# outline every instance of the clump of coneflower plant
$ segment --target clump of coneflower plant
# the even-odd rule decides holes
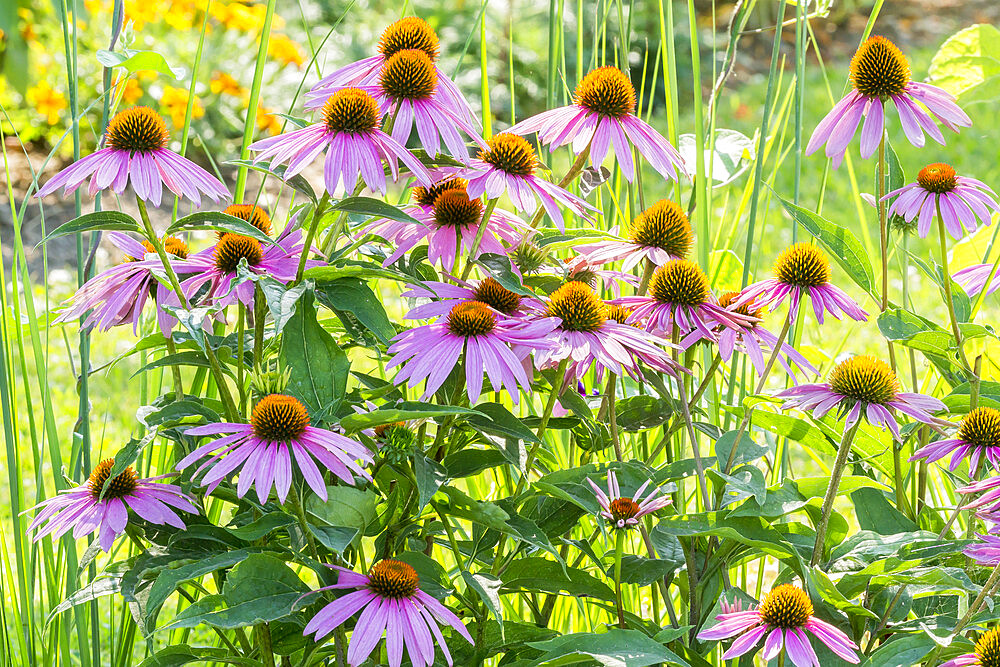
[[[756,142],[718,124],[729,64],[706,106],[679,113],[672,6],[658,8],[659,45],[635,33],[648,6],[579,4],[572,60],[554,6],[544,107],[515,70],[518,17],[511,17],[504,68],[492,62],[495,16],[484,3],[473,33],[449,14],[404,17],[374,33],[333,25],[305,63],[272,2],[216,2],[204,10],[163,10],[181,39],[203,22],[188,95],[199,91],[202,53],[224,46],[227,32],[249,24],[259,43],[239,119],[244,129],[237,153],[213,148],[220,108],[194,124],[194,101],[149,107],[127,93],[137,67],[177,74],[154,54],[117,43],[135,37],[160,9],[113,3],[111,49],[93,53],[75,40],[76,11],[62,7],[66,54],[102,63],[107,96],[81,100],[71,70],[74,160],[34,180],[24,196],[43,207],[79,194],[45,239],[78,236],[79,285],[44,313],[22,282],[4,290],[2,393],[12,529],[2,529],[3,651],[8,664],[231,664],[264,666],[601,665],[1000,666],[996,605],[1000,600],[1000,345],[991,295],[1000,285],[993,219],[1000,209],[985,166],[946,145],[940,125],[966,136],[972,125],[955,72],[924,82],[897,44],[866,31],[850,64],[826,67],[826,80],[849,91],[840,101],[803,89],[813,17],[807,3],[771,25],[777,57],[789,19],[796,26],[797,68],[789,83],[771,66]],[[822,197],[860,175],[877,190],[865,209],[831,216]],[[262,83],[268,58],[302,69],[294,98]],[[64,387],[42,354],[78,339]],[[30,280],[20,233],[24,208],[14,205],[16,281]],[[241,90],[236,55],[231,71],[211,74],[212,94]],[[796,126],[775,128],[775,99],[795,104]],[[684,80],[704,86],[697,41]],[[79,414],[62,414],[51,399],[71,393]],[[799,191],[815,171],[819,201]],[[346,62],[348,41],[368,56]],[[95,112],[92,143],[79,135]],[[96,252],[103,233],[117,254]],[[131,372],[117,387],[101,379]]]

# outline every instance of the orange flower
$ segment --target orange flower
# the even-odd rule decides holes
[[[266,131],[273,136],[280,134],[282,129],[282,125],[281,118],[265,107],[261,106],[258,110],[256,121],[257,128],[262,131]]]
[[[287,65],[293,64],[300,67],[304,61],[304,57],[302,52],[297,43],[285,35],[281,34],[274,34],[270,38],[268,45],[268,56]]]
[[[179,128],[184,125],[189,94],[187,89],[168,86],[164,86],[163,92],[160,101],[161,107],[164,114],[169,115],[174,126]],[[200,99],[196,96],[193,103],[191,115],[192,119],[203,117],[205,112]]]
[[[159,10],[161,3],[148,0],[125,0],[124,7],[126,21],[131,19],[135,31],[141,31],[147,23],[157,23],[160,19],[160,14]]]
[[[242,96],[246,91],[234,77],[224,72],[218,71],[214,72],[210,82],[210,89],[213,94],[225,94],[235,96]]]
[[[28,101],[41,115],[46,117],[48,125],[56,125],[59,121],[61,111],[67,108],[67,101],[62,92],[53,89],[47,82],[44,81],[26,91]]]

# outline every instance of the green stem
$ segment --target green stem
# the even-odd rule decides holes
[[[880,230],[880,248],[882,283],[880,309],[884,313],[888,306],[888,242],[889,238],[887,214],[888,202],[883,201],[886,191],[886,169],[885,138],[884,133],[878,148],[877,202]],[[893,343],[886,338],[890,365],[894,373],[898,373]]]
[[[180,401],[184,395],[182,379],[180,367],[176,364],[171,364],[171,368],[174,385],[174,401]],[[166,337],[166,349],[168,354],[172,356],[177,354],[177,349],[175,344],[171,337]]]
[[[581,173],[590,154],[593,137],[585,148],[577,157],[567,172],[558,184],[560,188],[565,188]],[[536,228],[545,213],[544,207],[539,205],[529,224],[531,228]]]
[[[247,109],[247,114],[240,152],[240,159],[246,161],[249,157],[249,145],[256,127],[256,118],[266,59],[271,26],[277,0],[268,0],[264,19],[260,35],[260,42],[256,58],[254,73]],[[248,166],[242,165],[238,170],[234,202],[242,204],[245,191],[248,170]]]
[[[305,236],[303,249],[296,272],[296,283],[301,282],[307,260],[311,250],[313,238],[315,237],[319,222],[325,212],[327,206],[329,201],[329,193],[324,192],[323,196],[316,205]]]
[[[623,629],[627,629],[627,625],[625,620],[622,596],[621,577],[622,560],[624,548],[625,533],[625,529],[616,528],[615,560],[614,573],[616,601],[616,607],[619,627]]]
[[[623,456],[621,448],[620,437],[617,423],[616,408],[615,402],[616,396],[617,375],[611,372],[609,375],[606,392],[611,435],[616,458],[619,462],[623,461]]]
[[[272,645],[270,631],[267,623],[259,623],[254,628],[254,633],[256,637],[261,661],[265,667],[275,667],[275,660]]]
[[[647,258],[645,262],[644,270],[641,279],[640,284],[637,290],[637,295],[645,295],[647,291],[649,283],[657,267],[654,263]]]
[[[523,472],[514,493],[515,498],[521,493],[529,475],[538,449],[544,441],[544,436],[556,402],[566,383],[565,377],[569,359],[568,357],[561,361],[556,371],[552,388],[547,401],[536,433],[537,441],[532,446],[527,455]]]
[[[831,476],[827,491],[822,505],[821,514],[816,531],[816,539],[811,559],[810,566],[816,566],[822,558],[826,534],[835,501],[855,436],[861,424],[860,416],[853,426],[846,430],[839,445],[838,454]]]
[[[265,326],[266,310],[265,298],[259,285],[255,285],[254,296],[254,345],[253,350],[254,368],[258,370],[262,363]]]
[[[487,201],[485,210],[479,224],[478,230],[472,246],[468,255],[467,260],[461,278],[463,281],[467,279],[471,272],[489,220],[498,202],[498,199],[491,199]],[[457,244],[457,248],[462,247]],[[459,234],[459,243],[461,237]]]
[[[156,235],[143,200],[137,195],[136,200],[143,226],[145,235],[154,248],[165,270],[170,286],[177,296],[181,305],[186,309],[190,310],[190,303],[185,295],[160,238]],[[210,344],[206,339],[205,352],[227,414],[227,418],[234,422],[239,421],[239,413],[230,391],[220,364]]]

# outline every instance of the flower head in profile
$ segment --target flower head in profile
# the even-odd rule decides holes
[[[763,280],[747,287],[733,303],[738,306],[748,304],[755,309],[773,309],[782,304],[786,298],[790,299],[790,317],[795,318],[802,295],[809,296],[817,322],[822,324],[826,311],[839,320],[841,313],[857,321],[867,321],[867,313],[842,290],[831,282],[831,272],[828,259],[817,246],[807,243],[798,243],[782,251],[775,262],[773,278]]]
[[[417,17],[407,16],[393,23],[383,31],[377,48],[378,54],[347,65],[323,77],[307,94],[307,104],[315,104],[319,100],[323,100],[338,89],[346,87],[368,87],[377,86],[387,64],[398,53],[408,51],[421,51],[434,66],[436,85],[435,97],[450,109],[460,111],[460,117],[466,124],[478,129],[479,125],[467,102],[455,83],[436,64],[441,49],[437,35],[427,22]]]
[[[835,407],[846,416],[846,428],[851,428],[863,415],[873,426],[888,427],[897,441],[902,439],[894,412],[899,411],[918,421],[940,428],[951,425],[947,421],[934,417],[931,413],[945,409],[946,405],[936,398],[922,394],[901,392],[896,376],[885,362],[868,355],[857,355],[839,363],[831,372],[827,383],[803,384],[780,392],[776,396],[785,400],[782,409],[796,408],[811,412],[814,417],[821,418]]]
[[[636,92],[628,76],[617,67],[605,66],[591,71],[579,83],[575,91],[573,104],[546,111],[518,123],[509,129],[509,133],[523,135],[537,132],[540,142],[553,148],[571,143],[573,151],[578,154],[590,147],[591,165],[598,169],[611,148],[625,178],[631,182],[635,176],[636,166],[633,161],[633,148],[648,161],[663,177],[676,180],[680,174],[686,174],[683,159],[674,147],[654,129],[636,116]]]
[[[930,230],[932,221],[938,210],[945,227],[955,239],[961,239],[967,229],[970,233],[976,230],[980,221],[987,225],[991,223],[992,213],[1000,210],[993,191],[981,181],[965,176],[959,176],[951,166],[943,163],[926,165],[918,174],[917,181],[886,194],[883,200],[896,197],[889,208],[889,214],[902,216],[907,223],[917,219],[918,234],[925,238]]]
[[[590,264],[597,265],[622,260],[622,271],[629,271],[645,259],[658,266],[674,259],[685,259],[690,252],[693,242],[693,234],[687,214],[681,206],[672,201],[663,199],[656,202],[636,216],[628,231],[628,238],[603,240],[595,243],[582,245],[576,248],[582,258]]]
[[[420,589],[418,574],[410,564],[389,558],[375,562],[367,576],[338,566],[328,566],[338,571],[337,584],[317,590],[353,590],[323,607],[305,626],[304,635],[313,635],[316,640],[327,636],[360,611],[350,638],[346,659],[350,665],[362,665],[385,635],[386,649],[390,667],[400,667],[405,647],[412,665],[431,666],[435,661],[435,639],[448,665],[454,664],[439,625],[448,626],[473,645],[473,639],[460,619],[436,599]]]
[[[381,114],[393,114],[391,135],[400,145],[405,145],[415,124],[421,145],[431,157],[437,156],[443,143],[448,154],[462,162],[468,162],[468,151],[462,132],[481,145],[485,145],[477,129],[470,124],[466,116],[467,105],[463,101],[457,104],[446,95],[439,95],[438,72],[433,59],[421,48],[399,50],[387,57],[381,66],[376,86],[364,86],[378,103]],[[306,109],[322,107],[337,89],[336,87],[316,88],[306,95]]]
[[[549,336],[559,323],[553,318],[537,318],[520,322],[504,318],[494,309],[482,302],[468,301],[453,306],[448,314],[429,324],[410,329],[397,335],[388,350],[392,357],[386,366],[386,370],[402,365],[394,380],[397,385],[405,381],[412,387],[426,380],[422,401],[427,400],[438,390],[462,359],[464,363],[466,390],[471,403],[476,404],[482,392],[484,374],[488,377],[494,391],[506,390],[515,404],[519,402],[519,386],[530,392],[530,382],[520,358],[511,349],[512,344],[529,351],[550,346]]]
[[[963,552],[966,556],[972,559],[981,566],[994,567],[1000,566],[1000,536],[985,534],[977,534],[978,541],[966,547]]]
[[[992,476],[982,480],[974,481],[967,485],[957,489],[958,493],[965,495],[979,495],[979,497],[963,504],[964,509],[978,509],[977,516],[994,524],[1000,524],[1000,476]],[[989,532],[997,532],[996,527]]]
[[[996,270],[993,263],[984,263],[970,266],[956,272],[952,276],[955,281],[963,287],[968,295],[977,295],[985,290],[986,297],[995,292],[1000,286],[1000,270]]]
[[[108,269],[90,279],[66,302],[55,322],[69,322],[85,317],[82,328],[87,329],[96,326],[98,330],[105,331],[115,326],[132,323],[133,333],[137,333],[143,309],[149,297],[153,295],[159,304],[166,298],[169,290],[155,279],[154,272],[163,272],[163,266],[152,245],[146,240],[138,241],[118,232],[108,232],[108,240],[126,255],[126,261]],[[182,261],[188,257],[188,247],[182,240],[168,236],[161,240],[167,254]],[[162,323],[169,316],[158,310],[158,315]]]
[[[458,257],[470,255],[479,235],[478,254],[487,253],[506,254],[506,246],[513,245],[533,230],[517,217],[498,208],[494,209],[485,224],[482,200],[471,198],[464,189],[455,188],[438,193],[430,210],[411,210],[410,214],[417,222],[386,219],[377,219],[363,229],[361,234],[372,233],[395,245],[395,249],[383,262],[384,267],[392,264],[426,239],[428,247],[428,261],[433,265],[439,263],[447,270],[454,271]],[[487,227],[480,233],[482,223]]]
[[[165,123],[161,116],[147,106],[137,106],[120,111],[109,121],[105,136],[106,147],[80,159],[51,178],[35,195],[40,198],[54,192],[62,186],[63,197],[79,188],[87,178],[91,177],[88,191],[91,196],[109,187],[120,195],[130,184],[137,197],[156,206],[161,205],[163,185],[179,197],[185,197],[200,206],[202,194],[216,202],[229,197],[229,192],[219,180],[197,165],[167,148],[169,136]]]
[[[689,260],[674,259],[659,267],[652,276],[647,296],[633,296],[616,299],[614,303],[633,309],[629,319],[629,323],[640,323],[649,331],[654,331],[669,335],[676,329],[681,337],[681,346],[685,348],[702,339],[717,341],[717,327],[735,328],[746,326],[755,321],[753,317],[720,306],[710,290],[707,277],[697,264]]]
[[[782,584],[772,589],[755,609],[719,614],[715,619],[719,623],[698,633],[698,640],[709,641],[737,637],[722,658],[726,660],[736,658],[752,651],[764,638],[763,659],[769,662],[778,656],[782,650],[795,667],[820,667],[820,662],[810,642],[809,634],[842,659],[853,664],[860,662],[857,652],[859,648],[843,631],[813,615],[814,609],[808,595],[799,587],[789,584]]]
[[[944,663],[939,667],[995,667],[1000,666],[1000,627],[996,627],[982,634],[976,643],[972,653],[964,654]]]
[[[635,492],[632,496],[622,496],[616,474],[613,470],[607,474],[607,493],[591,479],[587,480],[595,494],[602,509],[601,516],[611,523],[615,529],[631,529],[636,527],[642,517],[655,512],[670,505],[672,501],[668,495],[662,495],[659,487],[654,488],[643,498],[643,494],[652,480],[646,480]]]
[[[324,183],[326,192],[333,195],[340,185],[349,194],[355,190],[359,177],[370,191],[386,194],[386,182],[384,166],[388,166],[394,180],[399,178],[398,162],[402,162],[421,184],[431,185],[431,177],[420,161],[398,141],[381,130],[382,113],[377,102],[370,93],[358,88],[343,88],[332,94],[321,108],[321,122],[290,132],[261,140],[248,147],[256,153],[254,163],[267,159],[272,167],[287,163],[283,177],[287,179],[299,173],[325,150]]]
[[[748,304],[734,305],[734,301],[739,297],[739,292],[731,291],[719,296],[719,305],[755,319],[748,324],[734,328],[719,328],[718,345],[722,359],[728,362],[734,350],[738,349],[748,356],[759,376],[766,368],[765,353],[770,354],[778,342],[778,337],[762,325],[763,312],[759,309],[751,310]],[[819,371],[800,353],[788,343],[782,342],[781,351],[777,359],[787,374],[796,382],[793,365],[806,374],[818,375]]]
[[[826,156],[833,159],[835,168],[839,165],[863,117],[865,121],[861,131],[860,150],[862,158],[867,159],[876,151],[885,134],[885,108],[890,99],[895,106],[905,135],[913,146],[921,147],[925,144],[924,132],[943,146],[944,138],[932,115],[943,125],[957,132],[959,127],[971,127],[971,120],[957,105],[953,96],[936,86],[911,80],[909,62],[893,42],[881,36],[872,36],[859,46],[850,64],[850,78],[853,88],[844,98],[839,101],[817,126],[806,148],[806,155],[811,154],[826,143]]]
[[[141,479],[131,466],[109,480],[115,464],[114,459],[105,459],[94,467],[87,482],[47,499],[33,509],[41,508],[29,526],[29,532],[35,531],[35,542],[50,533],[57,539],[71,529],[76,540],[97,530],[101,548],[106,552],[110,550],[116,538],[126,529],[129,508],[144,520],[156,525],[170,525],[182,530],[186,526],[175,510],[197,513],[198,509],[178,486],[157,482],[169,475]]]
[[[296,398],[281,394],[270,394],[261,399],[252,410],[250,424],[234,423],[218,423],[195,427],[185,431],[188,436],[222,436],[194,450],[177,464],[177,470],[183,470],[204,457],[210,457],[194,473],[195,477],[202,476],[200,484],[212,491],[228,476],[239,470],[236,488],[238,497],[242,498],[253,486],[261,503],[266,502],[273,486],[280,502],[284,503],[291,487],[294,467],[298,469],[307,484],[324,502],[328,497],[323,475],[327,470],[348,484],[355,484],[355,474],[369,480],[369,475],[357,462],[368,464],[373,460],[372,454],[360,443],[337,433],[310,425],[310,417],[304,405]]]
[[[197,253],[177,265],[178,273],[193,274],[181,282],[182,290],[189,300],[200,294],[214,305],[227,306],[240,302],[252,310],[254,302],[254,283],[250,281],[239,281],[238,266],[245,259],[249,273],[269,277],[284,283],[295,279],[300,257],[305,250],[302,230],[290,223],[273,244],[262,242],[253,237],[232,233],[223,233],[215,245]],[[177,296],[171,292],[166,300],[173,305],[177,306]],[[318,260],[307,260],[306,268],[323,264]]]
[[[474,302],[484,303],[503,317],[516,320],[531,314],[538,314],[544,312],[545,306],[541,300],[531,296],[519,294],[507,289],[491,276],[474,283],[458,280],[458,284],[453,284],[434,281],[425,281],[419,286],[409,286],[402,296],[409,298],[431,299],[431,301],[414,306],[406,315],[406,319],[429,319],[446,315],[455,306],[461,303]]]
[[[540,166],[534,149],[529,142],[519,135],[505,132],[493,136],[488,139],[476,158],[471,159],[469,168],[456,170],[459,174],[468,179],[467,189],[471,197],[480,197],[485,193],[489,199],[495,199],[506,193],[517,211],[532,212],[537,208],[539,201],[546,212],[560,230],[565,230],[560,204],[567,207],[575,214],[589,219],[589,212],[597,210],[579,197],[562,188],[538,176],[536,172]]]
[[[682,369],[664,348],[669,346],[662,338],[626,322],[631,312],[627,308],[603,302],[588,284],[574,280],[566,283],[551,294],[547,306],[547,314],[560,322],[552,337],[554,346],[535,352],[535,363],[538,368],[553,367],[566,358],[570,362],[566,371],[568,377],[580,379],[594,368],[596,381],[600,382],[605,371],[621,376],[626,373],[639,380],[642,376],[641,363],[654,369],[675,376]]]
[[[952,454],[949,469],[954,471],[965,457],[969,459],[970,471],[978,470],[981,461],[987,460],[995,467],[1000,466],[1000,411],[990,407],[982,406],[971,411],[964,417],[954,438],[941,439],[928,444],[915,452],[910,460],[925,458],[931,463]]]

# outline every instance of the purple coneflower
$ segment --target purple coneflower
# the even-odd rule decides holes
[[[520,322],[504,319],[487,304],[473,301],[454,305],[447,316],[429,324],[410,329],[397,335],[388,350],[392,357],[385,370],[403,364],[394,381],[397,385],[405,381],[412,387],[426,380],[425,390],[420,400],[427,401],[446,380],[464,354],[466,390],[472,404],[476,403],[482,391],[484,372],[488,377],[494,391],[506,390],[516,405],[519,399],[519,386],[530,392],[530,381],[520,359],[508,346],[515,345],[528,350],[548,347],[552,343],[546,339],[559,323],[555,318],[542,318]]]
[[[952,276],[956,282],[960,284],[969,295],[977,295],[985,289],[985,295],[988,296],[1000,288],[1000,271],[990,279],[994,271],[994,265],[987,263],[967,267],[956,272]],[[986,284],[989,279],[989,285]]]
[[[685,348],[702,339],[717,341],[717,327],[735,328],[747,326],[753,322],[754,318],[720,306],[709,288],[707,277],[697,264],[689,260],[675,259],[668,262],[657,269],[650,280],[648,296],[634,296],[617,298],[614,303],[633,309],[627,322],[641,324],[649,331],[656,331],[669,336],[677,329],[681,339],[681,346]]]
[[[355,190],[359,176],[370,191],[386,194],[386,180],[383,164],[387,164],[394,180],[399,178],[398,161],[403,162],[421,184],[430,185],[431,177],[420,161],[402,145],[379,128],[382,118],[378,103],[368,92],[357,88],[344,88],[332,94],[321,109],[322,121],[304,128],[256,142],[248,147],[257,153],[254,163],[269,159],[271,166],[288,162],[283,176],[287,179],[298,173],[325,151],[324,180],[326,192],[332,195],[340,184],[349,195]]]
[[[189,436],[226,435],[194,450],[177,464],[177,469],[182,470],[208,454],[213,455],[194,472],[196,476],[207,470],[200,483],[211,492],[228,476],[240,468],[236,490],[241,499],[253,485],[256,489],[258,500],[265,503],[273,485],[279,500],[284,504],[291,486],[294,461],[309,487],[325,502],[328,496],[322,473],[315,460],[346,483],[353,485],[356,474],[370,480],[369,475],[356,462],[372,463],[372,455],[362,444],[337,433],[311,426],[307,410],[297,398],[280,394],[270,394],[259,401],[252,411],[250,424],[234,423],[218,423],[195,427],[186,431]]]
[[[535,364],[539,369],[554,366],[563,360],[570,360],[566,370],[567,377],[581,379],[593,366],[596,374],[595,381],[600,382],[605,370],[619,376],[626,373],[639,380],[642,376],[640,362],[656,370],[675,376],[681,368],[660,345],[669,345],[658,336],[626,322],[630,314],[627,308],[603,302],[588,284],[578,281],[569,281],[551,294],[546,313],[560,322],[552,337],[554,346],[535,352]]]
[[[393,56],[402,51],[419,50],[426,54],[432,63],[436,63],[439,52],[439,41],[433,29],[422,19],[410,16],[401,19],[388,26],[383,32],[378,47],[379,55],[360,60],[343,67],[322,78],[307,94],[307,100],[325,97],[340,88],[376,85],[384,66]],[[438,88],[437,97],[452,109],[461,109],[463,121],[478,128],[478,122],[455,83],[439,68],[434,66]]]
[[[829,262],[823,252],[817,247],[808,243],[798,243],[782,251],[775,262],[774,271],[775,277],[758,282],[745,288],[733,303],[738,307],[749,303],[753,309],[773,309],[783,303],[786,298],[790,298],[789,316],[794,321],[802,294],[808,295],[812,303],[813,311],[818,322],[823,324],[824,312],[828,312],[838,320],[842,313],[857,321],[867,321],[868,314],[842,290],[830,282],[831,273]]]
[[[237,270],[241,260],[246,260],[248,270],[256,275],[267,276],[284,283],[295,279],[300,256],[305,251],[302,230],[290,222],[274,244],[263,243],[252,237],[229,233],[222,234],[215,245],[197,253],[176,266],[178,273],[193,274],[181,283],[182,290],[189,299],[202,292],[207,284],[207,298],[217,305],[228,306],[239,301],[252,311],[254,300],[254,284],[251,280],[236,284],[238,276]],[[307,260],[306,267],[318,266],[323,263],[318,260]],[[168,297],[168,301],[176,305],[177,297],[172,292]]]
[[[426,239],[428,244],[428,261],[433,265],[439,263],[444,269],[454,271],[458,256],[471,254],[478,234],[480,238],[478,254],[487,253],[506,254],[505,242],[508,246],[514,244],[525,234],[532,232],[531,228],[516,216],[496,208],[486,222],[486,228],[480,235],[480,226],[483,222],[483,206],[481,200],[469,197],[464,189],[454,188],[437,194],[430,212],[410,210],[417,223],[385,219],[377,219],[362,230],[362,234],[373,233],[394,244],[396,249],[383,262],[384,267],[392,264],[418,244]]]
[[[924,238],[929,233],[932,221],[938,208],[946,228],[955,239],[961,239],[967,227],[970,233],[976,230],[979,220],[988,226],[991,222],[991,210],[995,212],[1000,208],[991,189],[979,180],[963,176],[958,176],[952,166],[942,163],[935,163],[925,167],[918,173],[917,181],[886,194],[883,200],[896,197],[889,209],[889,213],[901,216],[909,223],[919,216],[917,226],[919,235]]]
[[[997,667],[1000,663],[1000,626],[982,634],[976,643],[973,652],[961,655],[940,665],[940,667]]]
[[[605,66],[591,71],[579,82],[574,95],[574,104],[546,111],[518,123],[509,129],[510,133],[523,135],[537,132],[541,143],[556,147],[572,142],[572,152],[579,154],[589,146],[592,166],[599,168],[612,146],[622,173],[628,181],[632,181],[635,174],[632,151],[633,146],[664,177],[676,180],[679,174],[686,174],[683,159],[674,147],[655,130],[635,115],[636,97],[634,87],[626,74],[615,67]]]
[[[779,338],[763,327],[760,321],[764,312],[759,309],[751,310],[747,304],[737,306],[732,304],[740,294],[732,291],[723,294],[719,299],[720,306],[756,319],[747,325],[734,328],[720,328],[718,336],[719,352],[723,360],[728,362],[734,349],[738,348],[747,355],[759,376],[764,372],[766,364],[764,352],[772,353]],[[818,375],[819,371],[800,353],[787,343],[781,342],[781,353],[776,358],[794,382],[796,378],[792,368],[793,364],[806,374]]]
[[[386,648],[390,667],[400,667],[404,646],[413,666],[429,666],[435,663],[434,642],[435,638],[448,665],[454,664],[438,624],[448,625],[472,645],[473,639],[460,619],[437,600],[419,588],[419,578],[413,567],[404,562],[392,559],[383,559],[373,565],[367,576],[336,566],[328,566],[339,571],[338,583],[317,590],[357,589],[324,606],[305,626],[304,635],[313,635],[316,640],[328,635],[361,610],[350,638],[346,659],[350,665],[363,664],[385,634]]]
[[[401,296],[409,298],[428,298],[433,300],[416,306],[406,314],[406,319],[427,319],[439,317],[450,312],[456,304],[470,302],[478,302],[486,304],[503,316],[514,319],[522,317],[530,313],[544,312],[545,306],[540,300],[533,297],[520,295],[505,288],[494,278],[488,277],[473,284],[459,280],[457,285],[434,281],[426,281],[420,286],[410,286]]]
[[[587,479],[595,494],[602,509],[601,516],[612,523],[615,529],[630,529],[636,527],[642,517],[655,512],[671,504],[671,499],[665,495],[660,495],[661,489],[657,487],[653,489],[643,498],[643,494],[652,480],[647,480],[638,488],[632,496],[622,496],[615,471],[607,471],[607,494],[591,479]]]
[[[141,479],[130,466],[112,479],[101,497],[102,492],[115,463],[114,459],[107,459],[100,462],[93,470],[87,482],[42,502],[35,508],[44,508],[35,517],[27,530],[35,531],[34,542],[50,533],[57,539],[72,528],[75,539],[99,530],[100,547],[106,552],[110,551],[114,541],[125,529],[128,522],[128,509],[132,510],[144,520],[157,525],[170,525],[182,530],[186,525],[173,509],[196,513],[198,509],[178,486],[156,482],[170,475]]]
[[[1000,497],[1000,476],[995,476],[979,481],[974,481],[967,485],[957,489],[958,493],[965,495],[974,494],[983,494],[971,502],[962,506],[967,509],[978,509],[991,504],[993,505],[984,511],[992,517],[1000,513]]]
[[[485,146],[478,133],[465,119],[467,104],[450,104],[445,96],[439,96],[437,69],[431,57],[422,49],[403,49],[386,58],[380,70],[377,87],[365,87],[378,102],[381,113],[393,115],[391,136],[405,146],[415,123],[420,143],[431,157],[439,155],[442,140],[447,151],[451,156],[463,162],[468,162],[468,151],[460,131],[472,138],[479,144]],[[306,109],[322,107],[336,88],[315,89],[307,95]]]
[[[969,457],[970,470],[977,471],[981,461],[986,459],[995,467],[1000,466],[1000,411],[989,407],[978,407],[963,418],[955,438],[944,439],[933,442],[916,451],[910,460],[925,458],[930,462],[939,460],[951,453],[952,457],[948,468],[954,472],[964,458]]]
[[[543,208],[561,231],[565,229],[560,203],[570,209],[577,215],[589,219],[588,211],[597,211],[590,204],[561,187],[536,176],[535,171],[539,165],[534,148],[522,137],[507,131],[490,137],[477,157],[472,159],[468,168],[456,170],[469,181],[467,187],[470,197],[479,198],[485,193],[489,199],[496,199],[506,192],[517,211],[532,212],[537,208],[539,199]]]
[[[813,615],[813,606],[807,594],[799,587],[789,584],[782,584],[772,589],[755,609],[720,614],[714,618],[720,623],[711,628],[703,630],[698,634],[698,639],[704,641],[725,639],[739,635],[722,657],[726,660],[739,657],[749,652],[766,636],[762,658],[768,662],[776,658],[784,648],[786,655],[796,667],[820,667],[820,663],[807,634],[812,635],[843,660],[855,664],[860,661],[856,652],[860,649],[843,631]]]
[[[575,249],[588,263],[597,265],[622,260],[622,271],[629,271],[645,259],[658,266],[674,259],[686,259],[693,244],[693,234],[687,214],[681,206],[669,200],[659,200],[637,216],[628,231],[628,239],[609,239],[579,246]]]
[[[896,45],[884,37],[872,36],[857,49],[850,66],[850,78],[854,89],[838,102],[817,126],[806,148],[806,154],[810,154],[826,143],[826,155],[832,159],[835,167],[839,166],[863,116],[865,120],[861,133],[861,155],[865,160],[876,151],[884,136],[885,120],[884,106],[890,99],[894,102],[906,137],[916,147],[924,146],[924,131],[940,144],[944,144],[944,137],[932,118],[917,102],[919,102],[945,126],[957,132],[959,127],[971,127],[971,120],[957,105],[953,96],[936,86],[912,81],[908,62]]]
[[[120,111],[109,122],[105,136],[106,147],[80,159],[50,179],[35,195],[40,198],[54,192],[63,186],[63,197],[79,188],[88,177],[92,176],[88,190],[90,195],[109,187],[120,195],[130,183],[138,198],[160,206],[164,185],[177,196],[183,196],[200,205],[201,193],[216,202],[230,196],[223,183],[197,165],[167,148],[169,135],[162,117],[150,108],[139,106]]]
[[[108,239],[127,256],[125,261],[93,277],[78,290],[66,303],[56,322],[66,322],[76,320],[87,315],[81,327],[85,329],[95,326],[101,331],[130,322],[133,326],[133,332],[137,334],[143,308],[149,296],[156,290],[155,298],[161,303],[167,297],[169,290],[155,279],[153,272],[164,268],[150,241],[137,241],[119,232],[108,232]],[[166,253],[182,260],[188,257],[188,247],[182,240],[168,236],[161,239]],[[157,310],[161,324],[171,317]],[[162,333],[167,335],[169,327]]]
[[[977,537],[980,541],[969,545],[962,551],[966,556],[974,560],[981,566],[995,567],[1000,566],[1000,536],[977,533]]]
[[[872,425],[889,428],[896,440],[901,440],[899,427],[893,412],[897,410],[921,422],[937,427],[950,426],[949,422],[932,416],[932,412],[946,409],[945,405],[936,398],[917,393],[900,392],[897,378],[886,363],[869,355],[858,355],[839,363],[831,372],[827,383],[805,384],[790,388],[778,393],[777,397],[785,399],[782,409],[797,408],[804,411],[811,411],[814,417],[821,418],[836,406],[842,414],[846,413],[846,428],[849,429],[864,415]]]

